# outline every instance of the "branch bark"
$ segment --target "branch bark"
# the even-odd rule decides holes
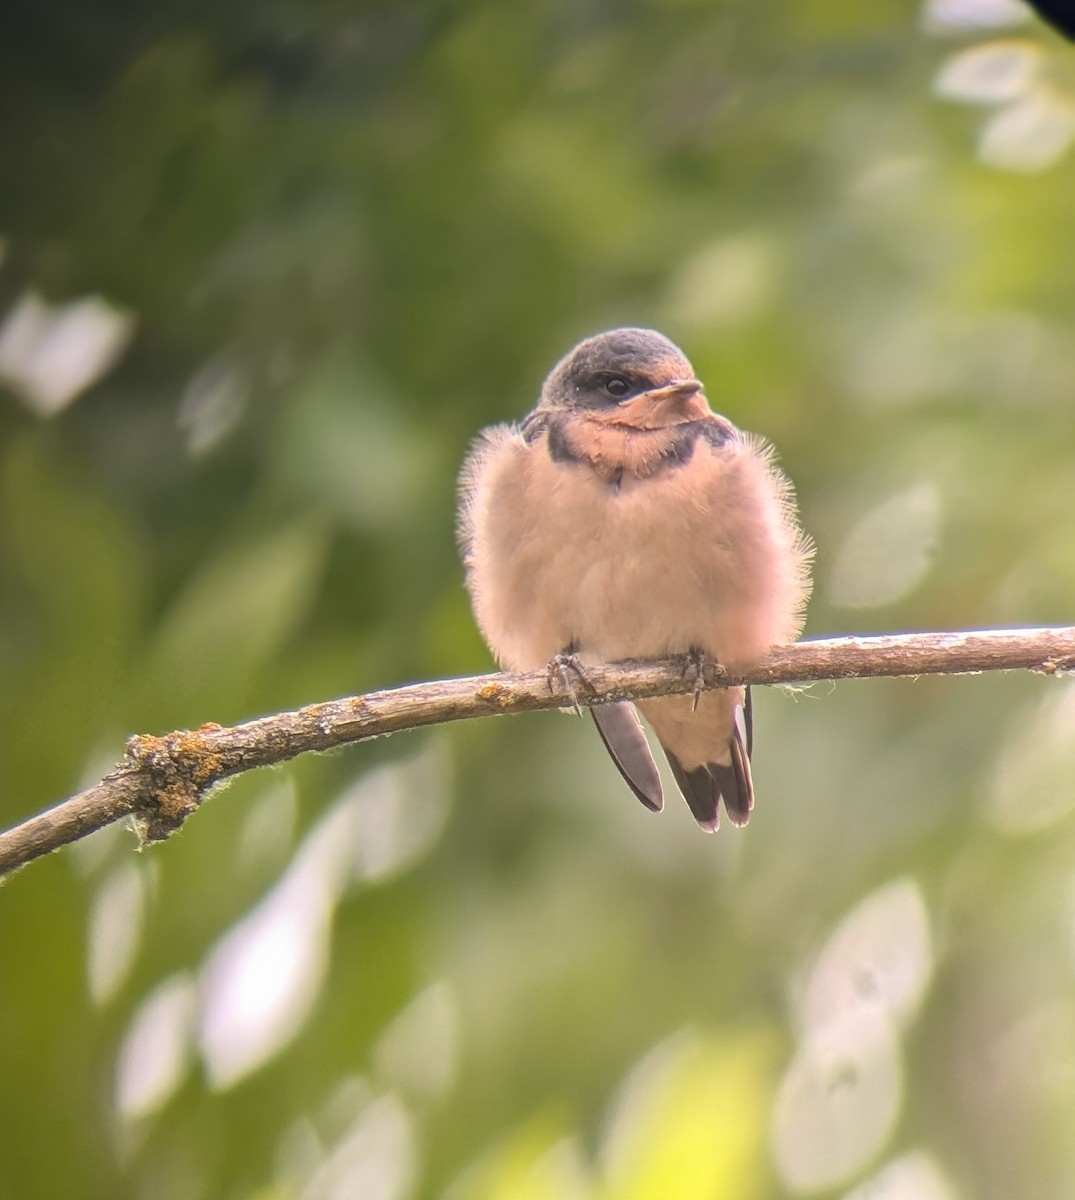
[[[420,683],[312,705],[227,727],[209,723],[194,731],[178,731],[162,736],[139,734],[128,739],[124,759],[96,785],[0,834],[0,876],[124,817],[132,817],[142,842],[161,841],[179,828],[211,789],[240,772],[407,729],[469,718],[569,706],[572,698],[543,671],[495,674]],[[851,637],[806,641],[775,648],[751,670],[733,673],[716,666],[706,674],[705,687],[796,683],[837,679],[973,673],[1021,669],[1052,675],[1075,670],[1075,626],[1058,628]],[[628,662],[587,667],[592,693],[580,688],[579,702],[584,705],[686,693],[694,689],[679,660]]]

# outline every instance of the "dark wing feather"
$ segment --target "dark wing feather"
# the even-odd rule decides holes
[[[710,767],[726,774],[719,780],[729,818],[736,826],[744,826],[747,822],[754,804],[754,797],[748,749],[749,737],[741,709],[737,709],[735,728],[731,745],[731,766]]]
[[[634,706],[626,701],[593,706],[590,711],[605,746],[624,779],[640,801],[653,812],[663,809],[663,792],[659,774]]]

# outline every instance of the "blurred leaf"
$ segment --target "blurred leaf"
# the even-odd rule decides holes
[[[776,1039],[767,1034],[747,1031],[735,1036],[682,1035],[657,1049],[632,1072],[607,1139],[601,1195],[609,1200],[656,1200],[673,1195],[679,1200],[708,1200],[715,1196],[733,1194],[743,1200],[767,1195],[770,1182],[766,1159],[767,1116]]]
[[[164,713],[173,712],[177,716],[157,715],[157,723],[189,723],[210,717],[205,708],[206,697],[214,697],[214,717],[239,716],[251,688],[251,676],[284,647],[310,609],[327,550],[327,534],[321,523],[304,518],[244,541],[241,545],[222,548],[204,563],[167,611],[153,641],[145,677],[146,696],[160,696]]]
[[[578,1150],[568,1138],[564,1124],[549,1113],[534,1117],[512,1133],[447,1190],[445,1200],[587,1200],[592,1194],[578,1158]]]

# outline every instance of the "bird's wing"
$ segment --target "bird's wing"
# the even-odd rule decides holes
[[[641,802],[652,811],[660,811],[663,807],[663,792],[659,774],[635,708],[631,703],[625,701],[593,706],[590,711],[605,746],[624,779]]]

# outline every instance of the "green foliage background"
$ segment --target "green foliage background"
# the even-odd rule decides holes
[[[32,292],[54,306],[97,295],[132,318],[132,339],[115,366],[59,412],[44,417],[15,381],[0,393],[0,821],[12,823],[100,776],[130,733],[225,722],[334,696],[490,666],[470,618],[453,543],[454,472],[478,427],[526,412],[550,363],[579,337],[619,323],[654,324],[686,348],[716,409],[777,443],[819,552],[807,634],[1070,623],[1075,583],[1073,156],[1019,174],[976,160],[975,139],[988,114],[954,107],[931,89],[950,55],[996,35],[1032,46],[1058,103],[1071,83],[1071,52],[1039,25],[935,38],[908,2],[631,0],[44,3],[13,2],[1,37],[0,314]],[[628,795],[588,727],[555,714],[471,723],[385,741],[239,779],[166,844],[141,853],[119,829],[30,866],[0,889],[0,1197],[416,1197],[627,1200],[850,1195],[1007,1198],[1075,1196],[1075,699],[1066,681],[1001,677],[848,683],[758,697],[757,808],[748,830],[700,836],[678,801],[655,819]],[[839,1040],[796,1109],[789,1073],[807,1040],[802,1009],[819,954],[852,911],[866,933],[839,976],[887,1029],[889,1083]],[[261,1022],[279,984],[293,1023],[231,1069],[228,1051]],[[273,916],[244,991],[233,974],[254,913]],[[221,978],[246,1005],[214,1041]],[[859,906],[872,897],[897,915],[891,930]]]

